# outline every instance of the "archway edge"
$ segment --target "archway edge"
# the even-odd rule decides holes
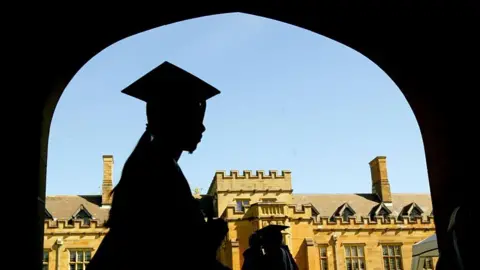
[[[464,101],[459,92],[468,89],[467,84],[475,82],[473,73],[460,63],[468,57],[478,43],[469,34],[475,32],[474,25],[479,25],[475,12],[468,13],[466,8],[462,14],[452,14],[451,6],[439,10],[428,6],[428,11],[400,6],[396,6],[392,10],[392,4],[372,8],[358,4],[339,5],[334,7],[323,5],[305,5],[295,4],[290,6],[273,4],[267,7],[252,3],[232,4],[201,3],[201,8],[195,9],[192,5],[188,10],[180,3],[163,8],[150,16],[144,16],[134,21],[109,17],[104,13],[99,14],[89,13],[87,20],[68,13],[68,18],[61,18],[63,24],[57,25],[59,20],[52,22],[56,25],[42,25],[42,29],[51,29],[43,34],[50,41],[42,54],[50,58],[43,60],[54,64],[49,70],[45,70],[45,95],[42,103],[40,160],[39,183],[39,197],[45,196],[45,171],[49,128],[55,106],[67,84],[80,68],[95,55],[108,46],[126,37],[167,24],[200,17],[225,13],[240,12],[269,18],[307,29],[325,36],[352,48],[367,57],[385,71],[400,88],[410,105],[418,121],[425,147],[429,177],[436,217],[438,237],[440,249],[444,246],[443,237],[448,221],[446,215],[462,197],[462,192],[451,180],[460,177],[453,172],[460,172],[463,179],[472,179],[467,172],[456,170],[460,166],[453,157],[461,147],[474,140],[458,140],[447,133],[459,127],[455,119],[467,114],[464,109],[454,111],[447,108],[449,104]],[[449,95],[450,91],[441,92],[441,89],[457,89],[456,95]],[[445,201],[446,193],[451,197],[450,202]],[[62,30],[67,27],[71,29],[67,32]],[[449,16],[450,20],[446,21],[444,16]],[[456,45],[450,41],[455,39]],[[447,52],[455,50],[455,54]]]
[[[61,70],[64,74],[59,81],[55,82],[55,90],[49,99],[56,104],[67,84],[80,69],[91,59],[100,52],[119,41],[140,33],[159,27],[187,20],[216,15],[232,13],[242,13],[274,20],[302,28],[324,36],[340,43],[360,53],[376,64],[402,89],[402,81],[397,79],[400,71],[389,68],[392,62],[403,58],[395,59],[385,48],[393,42],[398,42],[406,32],[413,33],[408,26],[414,26],[414,31],[418,32],[418,25],[411,24],[403,24],[403,29],[395,25],[379,39],[378,35],[383,31],[384,26],[377,22],[403,17],[404,13],[396,11],[382,14],[375,9],[371,10],[362,6],[352,4],[339,6],[311,5],[272,6],[264,8],[242,4],[236,7],[229,4],[223,5],[209,4],[198,10],[194,9],[184,12],[183,8],[173,6],[158,12],[152,19],[147,17],[135,22],[120,20],[105,23],[102,14],[91,14],[88,23],[73,27],[81,27],[72,31],[72,35],[64,36],[62,48],[50,48],[58,52],[75,46],[80,40],[83,47],[73,58],[68,59],[68,64],[62,66]],[[374,48],[371,47],[372,40],[376,40],[378,45]],[[358,23],[350,23],[355,20]]]

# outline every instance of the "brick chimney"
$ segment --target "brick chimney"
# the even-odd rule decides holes
[[[114,162],[113,155],[103,155],[103,171],[102,192],[102,207],[110,207],[112,202],[111,193],[113,189],[113,168]]]
[[[378,156],[369,163],[371,171],[372,185],[372,193],[377,194],[380,200],[385,203],[388,204],[392,203],[392,199],[389,181],[388,180],[386,160],[386,156]]]

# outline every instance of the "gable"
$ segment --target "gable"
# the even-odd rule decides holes
[[[83,204],[82,204],[76,212],[72,215],[73,219],[92,219],[93,217],[91,213],[87,210]]]
[[[354,216],[355,216],[356,212],[353,209],[348,203],[344,203],[339,207],[337,209],[333,215],[332,214],[331,220],[334,220],[336,216],[337,217],[342,217],[342,218],[344,221],[348,221],[349,217]]]
[[[101,226],[104,222],[108,219],[110,208],[103,208],[101,204],[101,195],[51,195],[46,197],[46,207],[51,215],[58,220],[69,220],[76,217],[77,213],[79,214],[78,220],[81,217],[87,217],[90,215],[94,219],[98,221]],[[80,213],[82,209],[85,209],[86,213]],[[84,220],[88,218],[82,219]]]
[[[370,214],[370,218],[373,220],[374,219],[378,216],[381,216],[385,218],[389,217],[392,213],[392,211],[382,202],[373,208]]]
[[[416,217],[421,217],[423,214],[423,210],[414,202],[410,204],[406,206],[405,206],[401,213],[401,216],[408,216],[413,218]]]

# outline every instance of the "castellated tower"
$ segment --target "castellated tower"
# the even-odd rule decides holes
[[[249,205],[261,202],[277,202],[287,204],[292,204],[292,195],[291,172],[284,170],[280,172],[271,169],[268,173],[260,170],[254,172],[246,170],[241,173],[236,170],[232,170],[228,173],[225,171],[217,171],[208,191],[208,195],[213,196],[215,203],[215,207],[218,215],[221,216],[227,206],[234,204],[237,210],[241,210],[242,204]]]

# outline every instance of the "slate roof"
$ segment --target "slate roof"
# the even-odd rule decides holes
[[[77,213],[81,209],[82,205],[88,213],[92,215],[94,219],[98,220],[101,225],[108,218],[109,208],[101,208],[101,195],[56,195],[54,196],[47,196],[46,201],[46,209],[53,219],[54,218],[60,220],[68,220],[72,219],[73,215]]]
[[[381,202],[375,194],[293,194],[293,198],[294,204],[299,205],[307,204],[311,203],[319,212],[319,216],[331,217],[343,204],[347,203],[355,212],[357,217],[365,216],[366,217],[371,215],[371,214]],[[393,216],[399,216],[405,208],[409,208],[413,202],[420,207],[423,212],[423,216],[429,216],[432,212],[432,204],[430,194],[418,194],[412,193],[406,194],[392,193],[392,205],[386,207],[391,211]]]
[[[293,194],[293,200],[295,205],[312,204],[319,212],[319,216],[326,217],[330,217],[333,215],[346,204],[354,210],[356,218],[371,216],[373,211],[377,210],[380,202],[377,196],[373,194]],[[46,218],[53,218],[61,220],[70,220],[82,207],[97,220],[102,224],[108,219],[109,208],[101,208],[101,195],[57,195],[55,196],[47,196],[46,201]],[[392,215],[397,217],[403,213],[407,213],[410,210],[413,203],[419,206],[423,212],[422,215],[425,217],[432,214],[432,206],[430,194],[400,194],[392,193],[392,206],[385,205],[390,210]]]

